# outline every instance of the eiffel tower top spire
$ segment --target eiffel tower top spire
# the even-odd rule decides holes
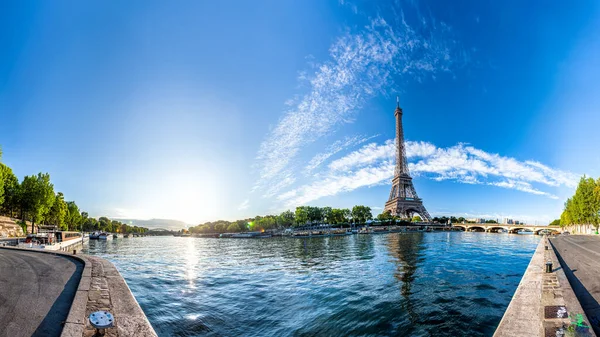
[[[395,115],[400,114],[404,113],[403,112],[401,107],[400,106],[399,99],[399,95],[397,95],[397,106],[395,111]]]
[[[402,120],[402,116],[403,112],[400,106],[399,101],[399,96],[397,96],[397,106],[394,113],[396,120],[396,165],[394,175],[396,177],[402,175],[409,176],[409,172],[406,160],[406,154],[404,140]]]

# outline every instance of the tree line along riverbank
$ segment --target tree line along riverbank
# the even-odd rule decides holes
[[[0,214],[13,219],[22,227],[24,233],[35,232],[36,225],[53,225],[62,230],[77,231],[99,231],[125,233],[144,233],[149,230],[143,227],[131,226],[115,220],[111,220],[107,217],[93,218],[86,212],[81,210],[75,201],[66,201],[63,192],[55,192],[48,173],[41,173],[26,176],[20,181],[14,173],[11,168],[1,162],[2,152],[0,147]]]
[[[329,207],[300,206],[296,207],[295,211],[287,210],[277,215],[255,216],[255,217],[231,221],[221,220],[207,222],[188,228],[187,232],[194,234],[225,233],[251,232],[264,231],[292,228],[303,226],[314,223],[321,223],[344,227],[355,225],[364,225],[367,221],[376,219],[377,221],[372,225],[381,225],[385,226],[396,225],[406,226],[418,222],[422,222],[421,217],[417,215],[410,219],[402,219],[392,215],[388,212],[379,214],[374,218],[370,207],[362,205],[357,205],[350,208],[343,208],[341,209]],[[449,222],[456,223],[468,222],[464,217],[457,217],[453,216],[449,217],[433,217],[433,223],[446,224]],[[496,223],[496,220],[488,220],[488,223]]]
[[[596,180],[590,177],[584,175],[580,180],[577,188],[573,196],[567,199],[564,205],[564,209],[559,220],[558,220],[561,227],[568,227],[574,225],[590,225],[594,227],[597,235],[600,222],[600,177]]]

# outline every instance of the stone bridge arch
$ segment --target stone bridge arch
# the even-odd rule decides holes
[[[552,234],[558,234],[561,232],[557,229],[553,228],[541,227],[543,228],[536,228],[536,231],[535,229],[534,234],[539,235],[542,233],[540,232],[546,231]]]
[[[513,234],[517,234],[518,232],[518,231],[522,230],[535,233],[535,228],[533,228],[522,226],[517,226],[510,228],[509,233]]]
[[[508,227],[493,225],[492,226],[488,226],[488,227],[487,231],[490,232],[496,232],[496,233],[500,231],[509,231]]]

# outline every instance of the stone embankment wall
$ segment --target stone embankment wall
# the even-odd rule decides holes
[[[569,232],[572,234],[596,234],[596,227],[592,225],[586,224],[588,225],[577,225],[565,226],[564,230]]]
[[[105,330],[105,336],[118,337],[156,337],[157,335],[126,283],[114,265],[110,262],[98,257],[83,255],[73,255],[61,252],[8,247],[0,247],[0,249],[12,249],[47,254],[51,259],[53,255],[61,255],[76,259],[84,263],[84,269],[66,321],[62,322],[56,322],[56,324],[64,324],[61,337],[89,337],[95,335],[95,330],[91,325],[88,318],[92,312],[102,310],[111,312],[115,318],[114,327]]]
[[[0,216],[0,238],[13,237],[24,237],[25,235],[21,227],[12,219],[8,217]]]
[[[84,262],[85,266],[76,296],[67,320],[65,323],[61,337],[88,337],[95,336],[95,330],[91,325],[88,318],[93,311],[110,311],[115,318],[114,327],[105,330],[105,336],[114,337],[144,336],[153,337],[157,335],[130,290],[125,281],[112,263],[99,257],[80,255],[75,256]]]
[[[589,326],[589,321],[574,293],[557,258],[553,248],[546,238],[542,238],[518,287],[493,337],[540,336],[567,336],[590,337],[596,336]],[[546,262],[553,262],[553,272],[546,274]]]

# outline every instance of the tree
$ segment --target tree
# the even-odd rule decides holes
[[[342,209],[342,211],[343,217],[346,222],[350,222],[352,215],[351,211],[349,209],[345,208],[346,209]]]
[[[309,210],[307,206],[297,206],[295,212],[295,220],[298,225],[303,225],[307,223],[310,220],[309,215]]]
[[[422,222],[422,218],[418,215],[414,215],[416,216],[413,216],[412,221],[413,222]]]
[[[282,212],[279,217],[279,225],[285,227],[289,227],[293,225],[294,223],[295,218],[295,214],[289,210]]]
[[[574,195],[565,202],[564,207],[560,220],[560,224],[562,227],[574,224],[586,224],[593,225],[596,229],[597,233],[600,222],[600,178],[597,181],[584,175],[580,180]]]
[[[98,220],[98,224],[99,230],[107,232],[111,232],[113,231],[112,226],[112,221],[106,217],[100,217]]]
[[[237,223],[231,223],[227,228],[227,232],[239,232],[240,230],[240,228]]]
[[[498,222],[495,220],[486,220],[485,223],[492,223],[493,224]]]
[[[50,182],[50,177],[48,173],[44,174],[40,173],[36,176],[26,176],[23,181],[22,186],[22,192],[21,205],[24,214],[30,218],[32,223],[32,234],[34,231],[34,225],[43,221],[53,204],[55,196],[54,193],[53,186]]]
[[[335,208],[331,210],[331,216],[330,214],[331,220],[328,221],[333,224],[338,224],[343,223],[345,222],[344,211],[345,210]]]
[[[4,171],[1,167],[0,169],[0,205],[1,207],[4,203]],[[0,160],[1,158],[1,151],[0,153]],[[1,164],[4,168],[4,165],[0,163],[0,166]]]
[[[215,231],[221,233],[222,233],[226,232],[228,228],[227,224],[223,223],[219,223],[214,226]]]
[[[96,218],[91,218],[87,217],[84,221],[82,226],[82,230],[85,231],[90,232],[99,230],[99,225],[98,220],[94,219]]]
[[[89,216],[90,215],[86,212],[81,212],[81,215],[78,227],[79,229],[83,230],[83,225],[87,220]]]
[[[554,220],[551,222],[550,222],[549,226],[559,226],[560,224],[560,219],[556,219]]]
[[[351,213],[353,218],[355,222],[362,223],[363,223],[367,220],[368,220],[372,219],[372,215],[370,207],[361,205],[357,205],[355,206],[354,206]]]
[[[321,213],[322,216],[325,222],[330,223],[331,223],[332,217],[332,211],[333,211],[331,207],[324,207],[320,209]]]
[[[69,230],[75,231],[79,229],[79,227],[81,220],[81,215],[78,207],[74,201],[69,201],[68,203],[67,201],[68,211],[66,221]],[[118,227],[120,223],[115,227],[111,221],[111,228],[110,232],[115,231],[117,226]]]
[[[62,230],[66,230],[67,228],[65,222],[65,218],[67,214],[68,209],[67,208],[67,204],[64,200],[64,196],[62,192],[59,192],[56,196],[53,204],[48,215],[47,222],[58,227]]]
[[[391,222],[391,221],[393,218],[391,214],[391,211],[388,210],[388,211],[382,213],[377,216],[377,219],[383,223],[386,223]]]
[[[568,226],[574,224],[573,217],[571,213],[573,210],[573,203],[571,198],[568,198],[564,205],[564,209],[561,215],[560,220],[560,226],[563,227]]]
[[[593,193],[594,195],[595,211],[593,224],[596,229],[596,234],[598,234],[600,223],[600,177],[599,177],[596,182]]]
[[[14,212],[19,208],[20,200],[19,196],[20,192],[20,187],[19,182],[17,178],[14,174],[11,168],[1,163],[0,164],[0,174],[2,182],[1,183],[3,186],[3,195],[0,199],[3,199],[4,202],[0,201],[0,206],[2,206],[2,212],[12,217]]]

